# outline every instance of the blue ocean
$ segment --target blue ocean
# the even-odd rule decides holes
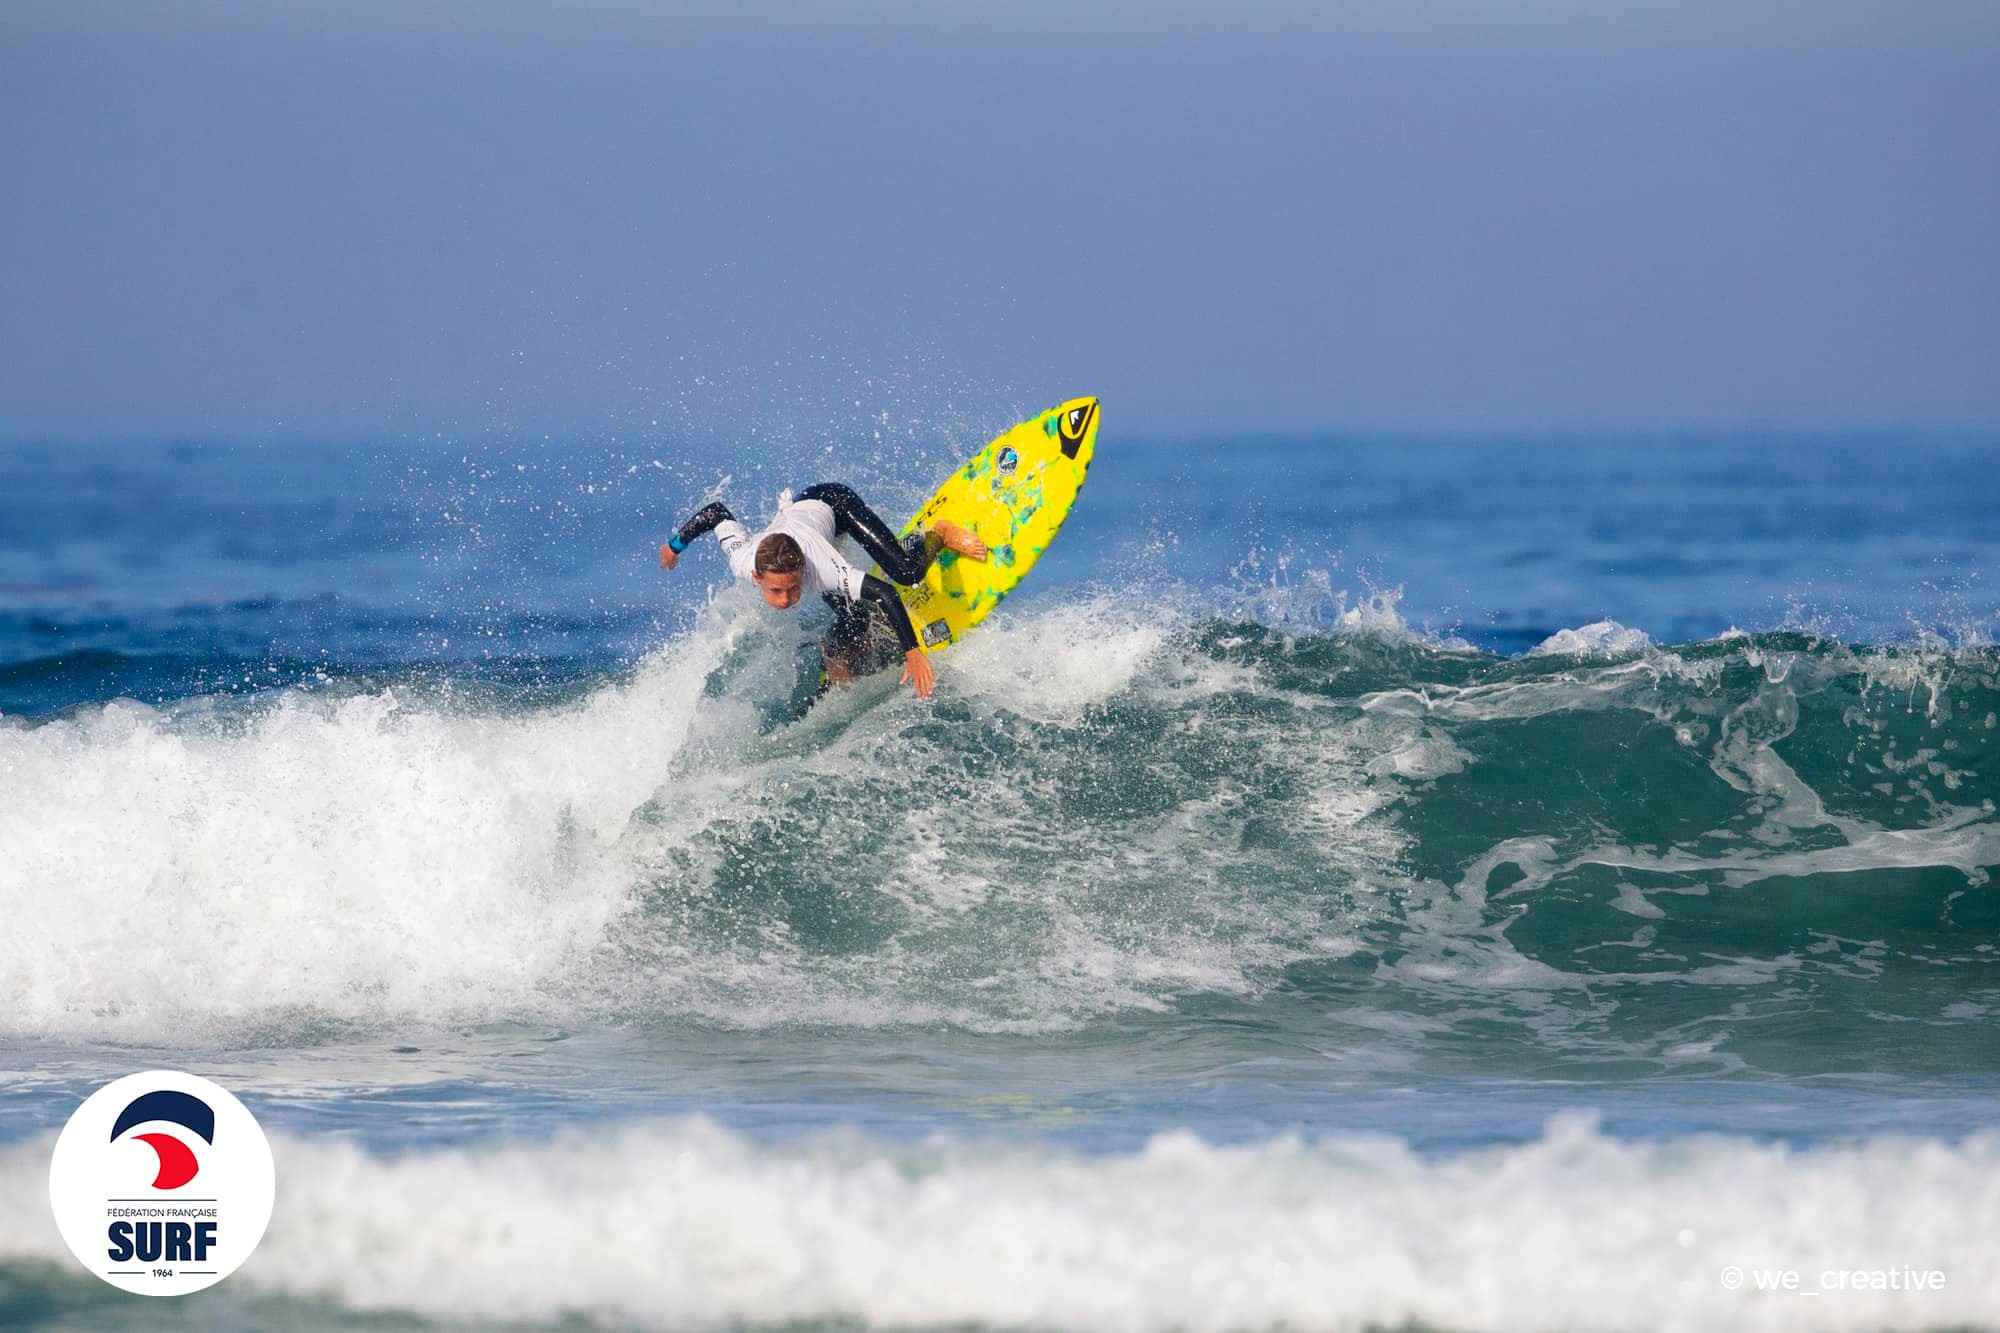
[[[2000,1329],[2000,782],[2000,436],[1763,433],[1143,438],[1122,433],[1113,400],[1074,515],[1022,589],[939,664],[931,701],[881,674],[808,707],[825,611],[766,609],[704,538],[668,573],[657,546],[708,498],[756,518],[787,488],[845,480],[896,522],[971,451],[1042,404],[989,401],[941,415],[883,412],[765,431],[267,444],[145,439],[0,447],[0,1324],[31,1328],[1441,1330]],[[188,1069],[235,1091],[272,1136],[278,1207],[261,1249],[223,1285],[174,1301],[123,1295],[73,1263],[46,1208],[53,1136],[93,1088],[146,1068]]]

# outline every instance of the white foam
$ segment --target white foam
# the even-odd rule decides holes
[[[1084,1158],[1041,1145],[938,1142],[896,1147],[847,1134],[764,1147],[701,1120],[633,1125],[549,1140],[376,1156],[345,1141],[277,1136],[279,1207],[261,1249],[231,1282],[360,1310],[458,1320],[574,1320],[578,1317],[657,1329],[847,1319],[871,1328],[957,1325],[1129,1330],[1399,1327],[1407,1322],[1499,1332],[1558,1328],[1725,1332],[1987,1326],[2000,1306],[2000,1138],[1958,1144],[1886,1138],[1806,1150],[1727,1137],[1631,1143],[1596,1132],[1587,1118],[1552,1121],[1544,1139],[1429,1160],[1383,1137],[1216,1146],[1183,1131],[1156,1136],[1140,1151]],[[1828,1272],[1913,1270],[1943,1274],[1942,1290],[1826,1290],[1816,1297],[1759,1288],[1758,1275],[1795,1271],[1804,1290],[1821,1291]],[[0,1260],[70,1262],[42,1207],[0,1209]],[[0,1151],[0,1197],[38,1196],[46,1179],[47,1141]]]
[[[1130,686],[1140,671],[1153,663],[1178,623],[1169,612],[1102,593],[1049,607],[1033,615],[996,614],[981,625],[980,632],[938,659],[941,676],[957,691],[987,707],[1003,708],[1022,716],[1050,722],[1074,722],[1085,709]]]
[[[1646,633],[1611,620],[1603,620],[1575,628],[1564,629],[1552,635],[1530,650],[1529,656],[1564,655],[1591,658],[1616,658],[1644,652],[1652,646],[1652,641]]]
[[[9,927],[0,940],[0,1032],[11,1037],[68,1036],[184,1042],[305,1013],[322,1022],[455,1021],[534,1011],[539,985],[599,939],[632,888],[606,854],[685,736],[699,698],[703,666],[723,645],[716,636],[676,646],[696,662],[652,661],[632,679],[560,708],[502,718],[406,706],[394,690],[345,698],[286,693],[250,717],[178,719],[126,702],[35,728],[0,732],[0,903]]]
[[[1721,677],[1721,662],[1690,660],[1668,653],[1653,652],[1625,661],[1544,676],[1462,686],[1432,685],[1391,689],[1363,696],[1357,701],[1362,709],[1381,715],[1424,716],[1486,723],[1525,720],[1556,713],[1627,710],[1644,711],[1668,726],[1680,723],[1685,700],[1664,693],[1672,685],[1711,690]]]

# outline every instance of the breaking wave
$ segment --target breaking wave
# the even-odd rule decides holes
[[[1961,1035],[2000,1011],[1994,795],[2000,656],[1984,645],[1862,649],[1781,633],[1665,648],[1615,624],[1564,632],[1518,660],[1410,634],[1387,604],[1355,609],[1344,632],[1293,632],[1248,620],[1178,615],[1089,594],[1005,616],[947,658],[939,699],[923,705],[883,676],[798,715],[805,639],[725,595],[697,627],[626,670],[553,703],[465,702],[420,681],[272,689],[249,697],[91,706],[34,725],[0,718],[0,1035],[12,1040],[294,1044],[360,1032],[475,1023],[947,1026],[990,1032],[1063,1033],[1185,1010],[1448,1065],[1514,1060],[1523,1045],[1562,1062],[1684,1068],[1873,1068],[1948,1051],[1951,1068],[1992,1047]]]

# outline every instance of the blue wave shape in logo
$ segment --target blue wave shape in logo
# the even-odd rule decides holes
[[[131,1128],[147,1122],[165,1122],[182,1126],[211,1144],[214,1140],[215,1114],[206,1103],[190,1094],[174,1090],[159,1090],[139,1096],[119,1114],[109,1137],[114,1141]]]

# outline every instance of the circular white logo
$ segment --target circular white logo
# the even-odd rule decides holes
[[[231,1093],[202,1077],[175,1071],[151,1071],[120,1078],[89,1096],[71,1117],[57,1141],[50,1169],[50,1199],[64,1241],[85,1267],[114,1286],[143,1295],[184,1295],[215,1284],[242,1264],[262,1239],[274,1205],[275,1171],[268,1141],[251,1112]]]

